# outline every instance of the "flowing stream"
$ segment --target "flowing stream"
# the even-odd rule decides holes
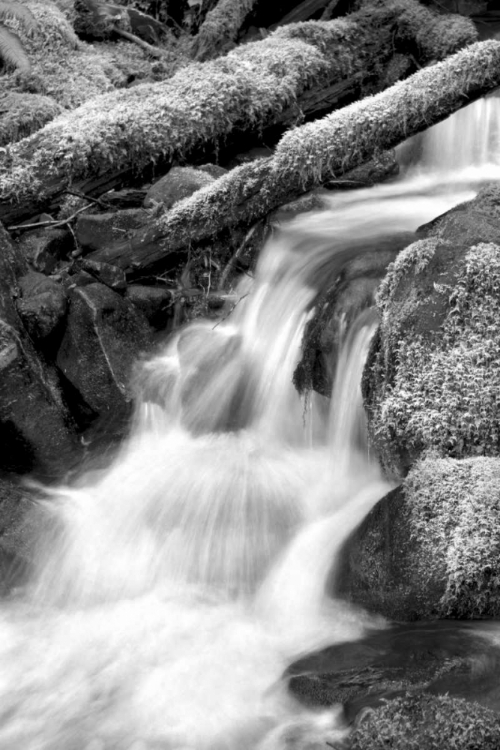
[[[369,455],[364,437],[360,387],[361,373],[376,322],[365,309],[342,336],[332,398],[299,398],[291,380],[301,353],[301,340],[320,288],[334,279],[347,259],[368,251],[377,239],[413,229],[475,194],[482,181],[500,178],[500,99],[488,96],[401,148],[402,174],[393,184],[325,197],[325,210],[300,216],[275,233],[262,251],[254,279],[241,281],[237,304],[218,321],[197,321],[174,335],[160,355],[145,364],[139,377],[136,415],[130,436],[109,468],[84,475],[72,486],[50,491],[37,510],[40,526],[35,577],[28,587],[3,603],[0,612],[0,750],[272,750],[286,746],[286,739],[317,736],[333,744],[346,733],[337,709],[315,713],[296,704],[279,679],[290,662],[314,648],[353,640],[383,621],[324,594],[342,542],[390,487]]]

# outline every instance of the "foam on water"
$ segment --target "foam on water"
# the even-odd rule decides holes
[[[306,407],[291,384],[303,335],[319,292],[335,280],[345,263],[368,251],[375,240],[413,229],[476,192],[467,180],[445,180],[453,158],[446,156],[439,169],[409,170],[398,183],[329,197],[324,211],[294,219],[266,244],[253,281],[241,283],[236,308],[216,323],[201,320],[176,333],[158,356],[145,364],[137,380],[137,408],[132,433],[110,468],[82,476],[73,486],[50,491],[37,510],[40,529],[35,576],[26,592],[2,604],[0,620],[0,750],[149,750],[274,750],[315,737],[333,744],[346,733],[337,709],[317,714],[296,705],[279,679],[289,662],[310,649],[354,639],[380,621],[324,594],[343,541],[389,487],[368,454],[363,431],[360,386],[361,373],[375,323],[365,312],[343,337],[332,399],[310,398]],[[479,156],[483,177],[497,160],[496,119],[488,114],[487,153]],[[459,115],[461,128],[481,128],[481,117],[471,108]],[[427,144],[434,166],[442,149]],[[455,140],[453,119],[441,126]],[[464,175],[469,165],[469,156],[459,163]]]

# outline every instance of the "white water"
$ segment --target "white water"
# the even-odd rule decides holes
[[[145,365],[138,383],[138,406],[133,432],[114,464],[102,472],[83,476],[75,486],[52,492],[39,508],[53,533],[41,536],[35,579],[30,588],[3,605],[0,619],[0,750],[206,750],[274,750],[296,742],[301,748],[314,737],[333,744],[344,732],[337,710],[315,714],[295,705],[279,679],[289,661],[314,648],[359,637],[374,618],[325,596],[324,587],[343,540],[388,488],[364,447],[359,382],[374,322],[365,316],[344,336],[330,409],[324,398],[311,398],[305,408],[291,384],[303,332],[318,290],[334,279],[345,261],[369,249],[373,240],[416,227],[476,193],[476,184],[498,170],[498,98],[460,112],[460,144],[455,140],[456,118],[427,133],[420,167],[412,164],[396,184],[329,197],[326,211],[299,217],[270,241],[263,252],[253,284],[243,282],[237,307],[220,323],[198,322],[175,335],[161,355]],[[486,142],[478,166],[471,170],[478,141]],[[438,144],[454,139],[456,159]],[[476,116],[485,105],[490,115]]]

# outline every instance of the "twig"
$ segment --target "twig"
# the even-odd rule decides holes
[[[158,58],[162,58],[162,51],[156,47],[149,44],[135,35],[129,32],[123,30],[119,28],[115,25],[113,29],[117,34],[136,44],[142,48],[152,56]]]
[[[14,225],[7,227],[7,231],[20,231],[30,229],[48,227],[56,227],[65,225],[72,221],[76,216],[91,207],[91,204],[83,207],[79,209],[66,219],[57,221],[53,220],[29,224]]]
[[[105,203],[105,202],[99,199],[88,196],[81,192],[67,189],[64,192],[64,193],[87,200],[98,205],[103,208],[109,208],[109,204]]]
[[[226,315],[219,320],[213,327],[212,330],[214,330],[222,323],[226,321],[236,308],[242,300],[249,296],[250,292],[247,292],[238,299],[233,306]]]
[[[218,286],[219,291],[223,290],[229,274],[247,246],[248,242],[255,233],[259,223],[255,223],[247,233],[243,239],[235,253],[231,257],[225,267],[221,275]]]

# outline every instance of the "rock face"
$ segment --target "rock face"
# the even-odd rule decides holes
[[[486,188],[472,201],[460,206],[419,230],[423,238],[403,250],[390,268],[378,292],[378,306],[381,316],[381,325],[370,354],[363,382],[363,391],[371,439],[387,472],[396,477],[402,477],[426,449],[435,449],[442,455],[457,457],[500,454],[500,429],[496,398],[500,387],[500,207],[500,188]]]
[[[336,582],[336,589],[340,595],[373,611],[398,620],[445,618],[494,618],[500,615],[500,458],[479,458],[468,459],[428,458],[417,463],[410,472],[401,487],[390,493],[378,503],[346,543],[342,556],[342,566]]]
[[[151,329],[142,314],[128,301],[102,284],[92,283],[85,286],[72,289],[69,296],[70,305],[65,332],[57,357],[57,364],[69,382],[74,386],[94,412],[99,415],[109,413],[122,414],[128,410],[131,394],[128,387],[128,383],[134,362],[151,345]]]

